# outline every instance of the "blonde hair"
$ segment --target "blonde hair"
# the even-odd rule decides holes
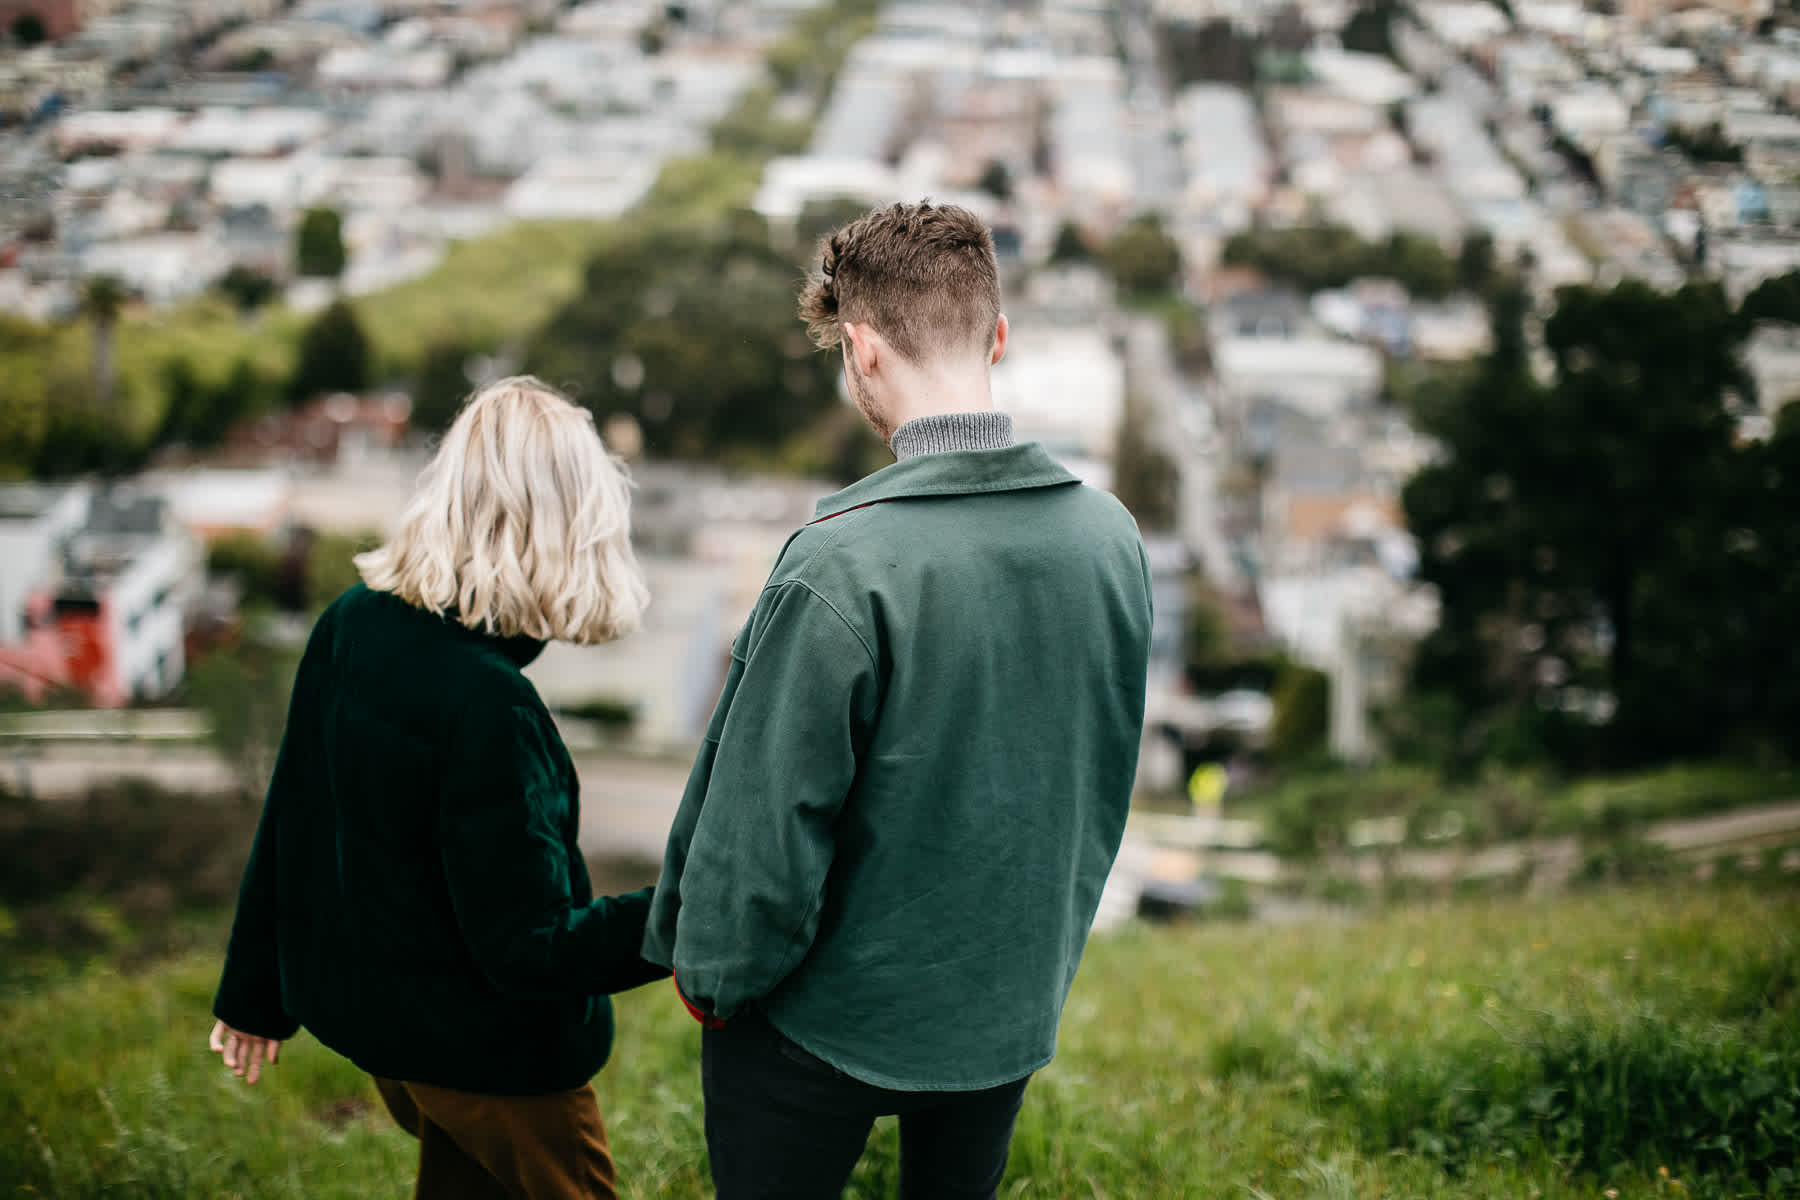
[[[649,597],[629,539],[629,479],[622,463],[606,450],[588,414],[533,377],[512,377],[487,385],[468,400],[423,472],[394,537],[354,561],[367,585],[486,633],[585,643],[608,641],[635,628]]]

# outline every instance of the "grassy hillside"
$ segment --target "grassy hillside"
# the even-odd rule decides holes
[[[1060,1055],[1029,1090],[1003,1195],[1044,1197],[1697,1196],[1794,1195],[1800,1081],[1800,896],[1720,888],[1657,893],[1627,892],[1402,911],[1341,925],[1143,927],[1093,944],[1067,1011]],[[254,1090],[227,1076],[203,1047],[215,960],[192,958],[129,976],[101,970],[15,992],[0,1009],[0,1176],[15,1195],[321,1198],[404,1194],[414,1148],[376,1108],[374,1092],[356,1070],[303,1036]],[[598,1081],[626,1196],[705,1196],[696,1030],[662,984],[620,998],[618,1052]],[[894,1130],[880,1127],[851,1195],[891,1195],[895,1176]]]

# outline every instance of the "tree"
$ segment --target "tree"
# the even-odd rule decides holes
[[[261,271],[239,264],[231,267],[215,284],[215,288],[232,301],[242,315],[247,315],[271,301],[279,291],[279,287],[271,277]]]
[[[1288,229],[1247,231],[1228,238],[1220,257],[1227,266],[1251,266],[1276,279],[1288,282],[1308,292],[1343,286],[1358,277],[1377,276],[1393,279],[1414,295],[1433,300],[1449,294],[1458,283],[1458,264],[1433,239],[1398,232],[1382,243],[1366,242],[1347,227],[1326,225]]]
[[[1664,132],[1665,142],[1696,162],[1707,163],[1737,164],[1743,161],[1743,148],[1727,138],[1719,122],[1715,121],[1703,127],[1691,130],[1678,125],[1669,126]]]
[[[215,385],[208,385],[185,355],[166,360],[162,367],[163,392],[167,399],[167,408],[154,440],[157,445],[179,443],[202,448],[217,445],[235,424],[249,416],[259,405],[259,387],[253,369],[247,361],[239,359],[225,380]]]
[[[1256,82],[1256,53],[1259,45],[1255,36],[1241,33],[1230,19],[1217,18],[1198,26],[1168,24],[1160,26],[1158,39],[1168,74],[1176,87],[1205,82],[1221,82],[1249,88]]]
[[[1145,400],[1129,391],[1117,433],[1113,465],[1113,492],[1145,531],[1172,531],[1178,524],[1181,480],[1179,466],[1150,432]]]
[[[815,198],[807,200],[794,224],[794,245],[803,253],[810,254],[820,239],[869,213],[871,208],[865,201],[849,196],[835,196],[826,198]]]
[[[20,46],[28,48],[40,45],[48,39],[48,30],[42,19],[33,13],[26,13],[15,19],[10,26],[11,39]]]
[[[1740,318],[1749,327],[1758,321],[1769,320],[1800,324],[1800,271],[1794,271],[1765,280],[1746,295],[1739,309]]]
[[[671,227],[647,218],[624,225],[588,263],[582,291],[551,318],[525,351],[525,368],[555,384],[568,386],[600,419],[623,412],[637,419],[649,453],[686,458],[715,458],[734,451],[772,450],[837,408],[838,364],[835,357],[817,353],[794,316],[796,264],[775,250],[761,221],[727,221],[701,227]]]
[[[1094,260],[1094,254],[1078,226],[1070,221],[1064,221],[1057,230],[1049,258],[1050,264],[1089,263]]]
[[[1166,292],[1177,286],[1181,272],[1181,258],[1178,245],[1164,230],[1159,215],[1145,214],[1134,218],[1115,236],[1106,253],[1106,264],[1121,291],[1142,295]]]
[[[1381,275],[1395,279],[1414,295],[1426,299],[1441,299],[1451,294],[1458,284],[1458,266],[1434,239],[1416,234],[1394,232],[1379,252],[1365,263],[1366,270],[1361,273]]]
[[[333,208],[311,208],[304,213],[296,234],[295,255],[296,273],[303,277],[340,278],[348,257],[342,237],[341,218]]]
[[[1308,50],[1313,40],[1313,31],[1308,24],[1305,14],[1296,3],[1284,3],[1269,14],[1264,34],[1264,40],[1268,49],[1288,55],[1296,55]]]
[[[1461,243],[1456,265],[1457,283],[1465,290],[1478,293],[1485,292],[1493,278],[1495,271],[1495,247],[1492,235],[1483,230],[1469,233]]]
[[[977,188],[999,201],[1005,201],[1011,198],[1013,190],[1011,173],[1005,162],[998,159],[990,159],[986,164],[977,182]]]
[[[1361,4],[1346,23],[1340,35],[1341,44],[1347,50],[1390,57],[1394,56],[1391,29],[1392,22],[1397,14],[1398,6],[1391,0],[1374,0],[1374,2]]]
[[[428,348],[413,390],[411,416],[411,427],[419,432],[434,434],[447,431],[471,390],[471,381],[467,373],[469,351],[460,342],[439,339]]]
[[[299,404],[321,393],[336,392],[361,392],[368,386],[370,377],[370,344],[352,306],[341,298],[325,308],[304,332],[296,365],[289,380],[287,392],[290,403]]]
[[[117,277],[102,274],[85,280],[80,303],[81,314],[90,322],[92,333],[91,364],[94,397],[102,413],[112,415],[115,386],[114,344],[118,319],[128,295],[124,285]]]
[[[1523,350],[1497,327],[1496,349],[1466,393],[1421,414],[1421,427],[1445,446],[1445,458],[1419,472],[1402,493],[1408,522],[1421,548],[1421,575],[1440,592],[1442,623],[1418,650],[1413,681],[1419,693],[1455,696],[1471,734],[1465,752],[1478,756],[1501,729],[1528,730],[1539,751],[1582,757],[1584,761],[1638,762],[1678,753],[1716,750],[1726,730],[1719,697],[1718,659],[1691,653],[1697,630],[1733,620],[1723,609],[1716,572],[1708,570],[1727,525],[1747,507],[1731,490],[1743,473],[1726,398],[1748,384],[1736,354],[1742,327],[1715,285],[1692,285],[1666,296],[1634,280],[1609,291],[1566,289],[1544,335],[1557,370],[1553,386],[1538,386],[1525,368]]]
[[[50,400],[48,358],[54,335],[48,327],[8,314],[0,314],[0,472],[8,476],[28,474],[45,436],[50,420]]]
[[[1291,762],[1302,760],[1324,750],[1329,732],[1331,705],[1331,682],[1326,672],[1285,658],[1278,668],[1272,700],[1274,714],[1270,735],[1270,750],[1277,758]]]

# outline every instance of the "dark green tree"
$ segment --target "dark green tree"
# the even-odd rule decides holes
[[[774,249],[761,222],[725,221],[709,227],[668,229],[646,220],[625,226],[588,263],[582,292],[555,314],[526,349],[525,367],[554,385],[565,386],[600,418],[623,411],[637,418],[650,454],[712,459],[735,450],[770,449],[811,426],[837,404],[838,359],[815,351],[794,314],[799,265]]]
[[[1218,18],[1199,25],[1167,24],[1158,27],[1158,40],[1167,72],[1175,86],[1207,82],[1220,82],[1250,88],[1256,81],[1256,59],[1259,43],[1254,35],[1241,32],[1230,19]]]
[[[264,272],[239,264],[230,268],[215,284],[216,289],[232,301],[241,314],[248,314],[273,300],[279,291],[278,284]]]
[[[165,361],[162,367],[162,390],[167,400],[167,406],[155,439],[157,444],[179,443],[202,448],[218,445],[233,426],[251,416],[260,406],[260,396],[253,368],[243,359],[238,360],[224,382],[210,385],[200,378],[191,361],[184,356]]]
[[[1064,221],[1057,229],[1049,259],[1052,265],[1093,262],[1094,254],[1078,226],[1070,221]]]
[[[992,159],[986,163],[976,186],[997,200],[1004,201],[1011,198],[1013,190],[1012,174],[1004,161]]]
[[[49,424],[51,408],[48,361],[54,335],[49,327],[9,314],[0,314],[0,469],[11,475],[26,475],[39,450]]]
[[[1366,242],[1347,227],[1326,225],[1290,229],[1246,231],[1227,240],[1221,255],[1226,265],[1254,267],[1275,279],[1293,284],[1306,291],[1340,287],[1360,277],[1377,276],[1395,280],[1416,296],[1435,300],[1451,293],[1458,283],[1458,264],[1433,239],[1398,232],[1382,243]]]
[[[340,215],[331,208],[311,208],[304,213],[296,233],[295,252],[295,271],[301,277],[321,277],[335,280],[341,276],[347,262],[347,254],[343,240]]]
[[[1494,240],[1491,234],[1484,230],[1471,232],[1463,238],[1456,262],[1457,284],[1466,291],[1481,293],[1485,292],[1494,278],[1496,265]]]
[[[115,394],[115,343],[117,322],[129,295],[123,283],[112,275],[97,275],[86,280],[83,286],[80,305],[82,314],[90,322],[92,333],[91,362],[93,395],[105,419],[111,419]]]
[[[807,200],[796,220],[794,228],[795,246],[803,255],[810,254],[820,239],[867,214],[871,207],[865,202],[847,195],[827,198]]]
[[[470,355],[465,345],[452,340],[438,340],[428,348],[413,389],[411,417],[411,428],[420,432],[434,434],[447,430],[471,391],[471,382],[467,374],[467,365]]]
[[[1395,52],[1392,41],[1391,25],[1398,12],[1398,5],[1392,0],[1375,0],[1359,5],[1340,33],[1340,41],[1345,49],[1365,53],[1393,57]]]
[[[287,396],[290,403],[300,404],[322,393],[337,392],[361,392],[369,386],[371,353],[369,341],[351,304],[341,299],[326,307],[304,331],[296,365],[288,381]]]
[[[1323,671],[1285,658],[1278,667],[1272,698],[1274,714],[1270,735],[1270,750],[1279,759],[1295,763],[1325,750],[1329,731],[1331,704],[1331,681]]]
[[[1180,468],[1151,431],[1146,401],[1134,393],[1128,393],[1116,438],[1113,465],[1113,492],[1146,531],[1166,532],[1175,529],[1179,520],[1180,486]]]
[[[1703,163],[1737,164],[1743,162],[1743,148],[1726,137],[1719,122],[1715,121],[1703,127],[1690,129],[1677,125],[1668,127],[1663,133],[1667,144],[1694,160]]]
[[[1739,310],[1740,316],[1748,326],[1758,321],[1769,320],[1800,324],[1800,270],[1764,280],[1745,296]]]
[[[1106,251],[1105,263],[1119,289],[1129,294],[1146,295],[1168,292],[1177,286],[1182,271],[1179,246],[1163,228],[1160,217],[1155,214],[1144,214],[1132,219],[1113,239]]]
[[[17,45],[28,48],[38,46],[48,38],[48,31],[42,19],[33,13],[27,13],[16,18],[10,26],[10,36]]]
[[[1426,299],[1442,299],[1454,291],[1458,282],[1458,265],[1434,239],[1415,234],[1396,232],[1389,237],[1380,251],[1365,261],[1366,274],[1383,275],[1397,280],[1415,296]]]
[[[1416,657],[1415,683],[1420,693],[1454,696],[1463,711],[1471,755],[1489,751],[1503,730],[1529,730],[1534,751],[1585,755],[1588,761],[1632,762],[1717,748],[1724,729],[1702,697],[1716,693],[1715,664],[1688,652],[1698,623],[1722,619],[1717,594],[1696,584],[1718,538],[1718,515],[1743,464],[1735,449],[1727,398],[1747,385],[1737,354],[1741,327],[1719,288],[1693,284],[1670,296],[1631,281],[1609,291],[1566,289],[1544,335],[1557,372],[1553,386],[1538,386],[1524,369],[1522,349],[1497,328],[1496,351],[1467,392],[1421,415],[1421,424],[1448,452],[1407,484],[1402,501],[1421,548],[1421,575],[1439,589],[1443,621]],[[1586,715],[1565,720],[1569,707]]]

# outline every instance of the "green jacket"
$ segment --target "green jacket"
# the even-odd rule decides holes
[[[329,607],[315,626],[297,673],[283,740],[241,892],[214,1011],[228,1026],[263,1037],[288,1038],[301,1026],[374,1075],[486,1094],[542,1094],[581,1086],[604,1064],[612,1043],[612,1013],[607,995],[668,974],[638,955],[651,892],[594,899],[579,847],[576,773],[548,712],[521,668],[543,649],[540,641],[487,636],[357,584]]]
[[[1141,732],[1151,611],[1147,566],[1134,522],[1112,496],[1083,486],[1036,444],[925,455],[894,464],[820,503],[818,517],[791,537],[734,646],[726,681],[671,831],[645,942],[645,957],[672,965],[683,991],[701,1010],[726,1019],[750,1007],[810,1052],[868,1084],[904,1090],[976,1090],[1023,1077],[1051,1059],[1061,1010],[1125,825]]]

